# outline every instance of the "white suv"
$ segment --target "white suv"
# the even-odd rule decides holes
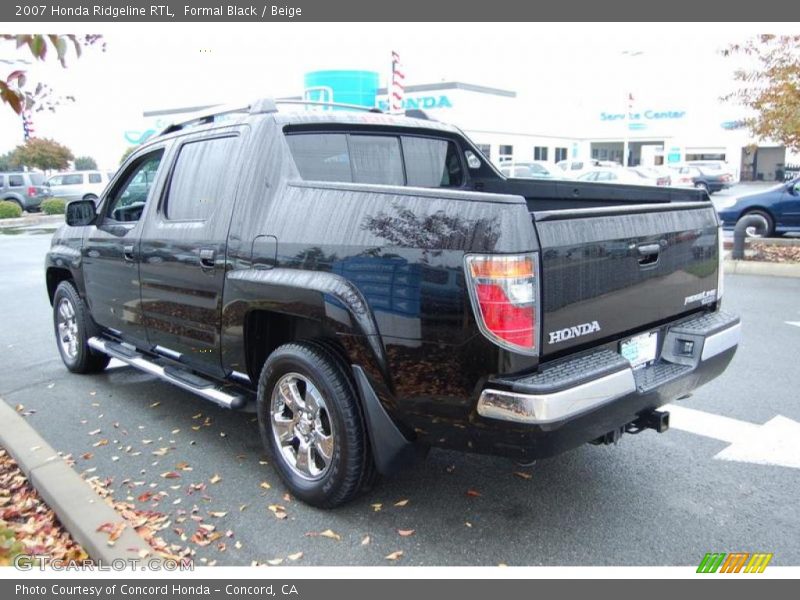
[[[83,199],[97,200],[113,175],[113,173],[102,171],[77,171],[57,174],[49,178],[47,183],[54,197],[69,201]]]

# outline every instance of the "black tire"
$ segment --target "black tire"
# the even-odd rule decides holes
[[[288,343],[276,349],[268,358],[259,377],[257,401],[258,423],[263,444],[280,476],[293,495],[311,505],[323,508],[332,508],[349,502],[374,480],[374,470],[364,418],[353,381],[346,366],[341,359],[324,345],[313,342]],[[330,458],[326,461],[324,454],[313,449],[302,453],[303,448],[318,447],[312,442],[302,445],[301,437],[305,436],[306,442],[318,432],[330,435],[331,443]],[[287,396],[275,388],[280,385],[293,385],[300,395],[305,410],[294,411],[284,400]],[[301,430],[298,423],[314,410],[313,404],[317,404],[317,415],[324,415],[305,422],[314,424],[314,430],[310,432]],[[304,470],[299,459],[301,453],[308,457],[304,464],[313,466]],[[319,407],[320,401],[313,399],[315,392],[321,398],[324,409]],[[279,429],[285,434],[283,443],[278,441]]]
[[[711,193],[707,184],[703,182],[698,182],[694,184],[694,188],[703,190],[710,196]]]
[[[760,210],[751,210],[742,215],[739,220],[748,217],[755,217],[761,219],[762,225],[753,229],[749,228],[746,231],[747,237],[760,238],[764,238],[773,237],[775,230],[774,219],[767,212]]]
[[[110,359],[107,355],[92,350],[88,345],[88,339],[98,334],[99,330],[89,314],[88,309],[71,281],[62,281],[58,286],[55,292],[53,302],[53,313],[54,329],[59,353],[67,369],[74,373],[86,374],[99,372],[106,368]],[[67,307],[71,308],[72,320],[68,319],[62,311]],[[74,347],[70,342],[74,339]]]

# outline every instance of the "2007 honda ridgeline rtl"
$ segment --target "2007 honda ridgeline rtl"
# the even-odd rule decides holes
[[[523,462],[550,456],[589,442],[615,442],[623,432],[668,428],[668,413],[656,410],[721,374],[739,343],[739,318],[720,311],[722,280],[719,221],[707,195],[695,190],[504,178],[457,128],[425,119],[338,110],[279,112],[273,100],[260,100],[245,108],[209,114],[172,127],[136,150],[125,162],[98,202],[78,200],[68,205],[65,225],[56,232],[45,265],[59,351],[68,370],[82,374],[102,370],[113,357],[230,409],[254,403],[264,444],[291,493],[313,505],[333,507],[351,499],[380,473],[389,473],[432,446],[504,455]]]

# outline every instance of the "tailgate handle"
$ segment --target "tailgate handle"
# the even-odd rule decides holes
[[[637,247],[639,256],[638,261],[641,266],[646,266],[655,264],[658,261],[660,249],[660,244],[656,243],[644,244]]]

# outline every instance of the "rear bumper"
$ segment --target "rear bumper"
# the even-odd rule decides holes
[[[641,414],[681,397],[719,375],[727,366],[734,354],[740,340],[740,322],[738,316],[717,312],[667,325],[659,329],[659,357],[652,365],[634,370],[619,354],[608,348],[595,351],[548,366],[535,375],[514,379],[491,379],[480,395],[476,409],[481,441],[476,450],[529,458],[550,456],[585,443],[636,420]]]

